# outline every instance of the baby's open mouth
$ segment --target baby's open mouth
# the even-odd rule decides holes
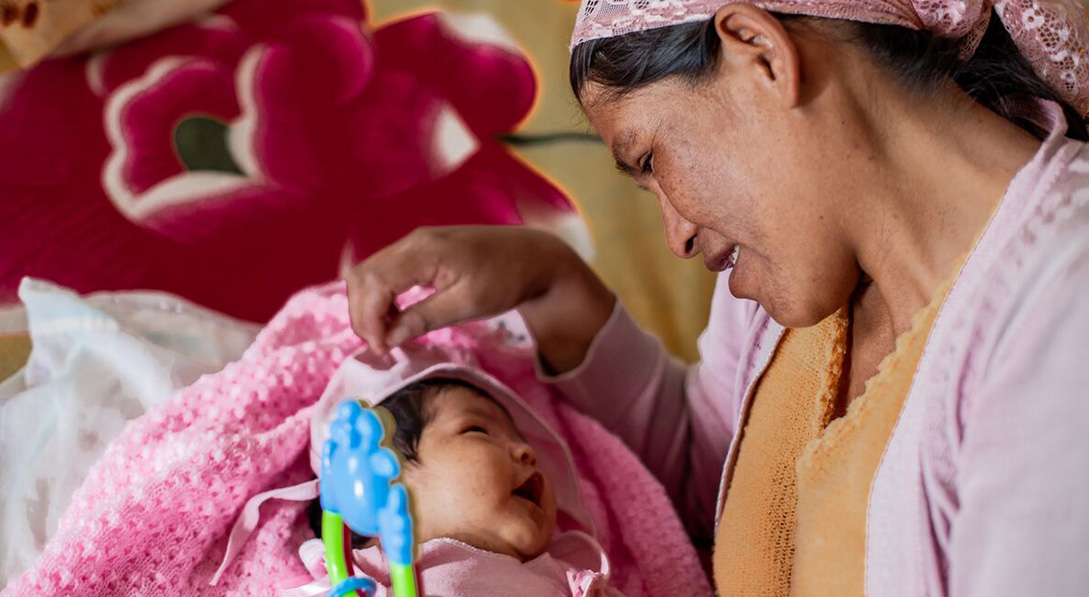
[[[536,505],[540,506],[541,499],[544,491],[544,479],[540,472],[535,472],[511,493],[516,496],[520,497],[529,501]]]

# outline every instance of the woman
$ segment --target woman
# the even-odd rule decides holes
[[[721,595],[1065,595],[1089,593],[1089,399],[1089,160],[1083,116],[1089,106],[1089,37],[1083,12],[1065,0],[969,0],[965,2],[831,0],[736,2],[705,0],[586,0],[576,26],[571,69],[573,88],[591,123],[614,152],[619,167],[657,196],[671,250],[683,259],[699,256],[720,276],[698,366],[688,373],[631,321],[612,295],[576,256],[553,238],[530,230],[469,228],[419,231],[357,266],[348,280],[353,322],[359,334],[381,351],[432,328],[513,308],[520,309],[537,341],[542,364],[570,400],[625,438],[670,492],[696,538],[715,539],[714,576]],[[402,313],[392,306],[396,293],[416,283],[436,286],[433,298]]]

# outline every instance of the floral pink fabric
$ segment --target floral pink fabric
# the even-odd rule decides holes
[[[83,291],[143,288],[167,290],[224,313],[252,320],[266,320],[299,288],[335,278],[343,258],[362,258],[420,225],[558,223],[578,216],[564,194],[508,152],[496,139],[516,127],[533,106],[536,86],[532,65],[515,49],[475,38],[446,14],[424,13],[375,29],[368,26],[362,0],[235,0],[210,16],[92,56],[50,61],[0,80],[0,215],[6,226],[0,241],[0,301],[13,300],[20,277],[31,274]]]
[[[312,537],[300,502],[271,500],[260,507],[260,520],[214,587],[208,583],[223,558],[229,533],[248,499],[267,490],[295,485],[313,478],[309,458],[311,416],[335,369],[362,344],[349,327],[347,294],[341,282],[298,293],[273,319],[239,361],[214,374],[205,376],[160,407],[131,423],[89,473],[38,562],[1,593],[2,597],[26,596],[269,595],[307,582],[314,577],[297,555],[301,545]],[[566,440],[572,451],[582,503],[594,523],[597,541],[609,556],[609,586],[629,597],[667,595],[711,596],[710,586],[664,489],[621,441],[559,399],[550,386],[537,380],[533,349],[520,318],[513,315],[430,333],[425,342],[477,350],[481,368],[502,381],[524,399],[547,424]]]

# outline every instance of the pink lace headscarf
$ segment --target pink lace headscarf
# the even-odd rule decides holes
[[[1084,10],[1073,0],[752,0],[752,4],[773,12],[901,26],[917,30],[928,30],[942,36],[962,39],[967,56],[974,52],[988,25],[992,9],[996,11],[1003,25],[1037,75],[1083,115],[1089,112],[1089,27]],[[731,2],[750,0],[583,0],[572,38],[572,47],[586,41],[707,19],[722,6]]]

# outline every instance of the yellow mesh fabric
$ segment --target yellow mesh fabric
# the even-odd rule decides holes
[[[895,350],[881,362],[862,395],[852,401],[846,415],[830,422],[841,376],[849,321],[843,310],[813,328],[788,330],[760,381],[744,425],[739,452],[717,534],[714,563],[715,582],[722,596],[765,596],[848,597],[864,595],[865,538],[871,484],[908,392],[935,318],[955,278],[951,278],[938,288],[930,303],[914,316],[912,328],[897,339]]]
[[[792,589],[793,595],[844,597],[864,595],[866,530],[870,491],[874,477],[911,386],[913,378],[935,320],[953,282],[951,277],[936,292],[930,304],[915,315],[912,328],[897,339],[896,350],[882,361],[875,376],[868,381],[863,395],[852,402],[844,416],[831,422],[820,437],[805,448],[796,468],[799,498],[796,510],[797,527]]]
[[[760,382],[744,427],[738,456],[718,529],[713,560],[716,585],[722,597],[784,597],[790,594],[790,581],[795,542],[797,495],[795,465],[806,445],[820,434],[832,412],[844,357],[848,320],[844,312],[838,312],[816,326],[788,331],[778,347],[771,363]]]

